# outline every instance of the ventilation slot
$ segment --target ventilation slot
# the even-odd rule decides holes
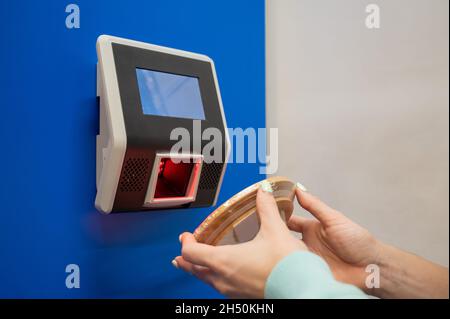
[[[208,190],[212,190],[217,188],[220,178],[222,170],[223,164],[224,163],[204,163],[202,168],[200,180],[199,189]]]
[[[123,170],[119,186],[120,192],[140,192],[144,191],[146,185],[145,185],[149,172],[150,161],[146,158],[129,158],[126,162],[125,166]]]

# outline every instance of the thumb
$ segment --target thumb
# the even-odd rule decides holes
[[[330,222],[334,220],[338,217],[342,216],[342,214],[332,208],[328,206],[319,199],[306,191],[302,190],[297,187],[296,192],[296,197],[298,202],[302,207],[313,215],[318,220],[324,225],[329,225]]]
[[[272,194],[273,192],[271,184],[267,180],[261,181],[261,183],[257,193],[256,202],[256,208],[257,212],[261,225],[261,231],[268,231],[275,230],[279,231],[279,227],[283,227],[287,229],[287,227],[284,223],[280,215],[278,207],[275,199]]]

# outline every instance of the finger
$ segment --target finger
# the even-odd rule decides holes
[[[321,201],[316,197],[307,192],[300,190],[302,189],[296,188],[296,197],[298,202],[303,208],[309,212],[321,222],[321,223],[326,224],[331,221],[335,218],[340,215],[337,211],[331,208]]]
[[[259,188],[257,192],[256,203],[256,208],[257,212],[261,225],[261,229],[277,229],[280,227],[285,227],[278,208],[275,198],[273,197],[272,190],[270,183],[266,181],[262,181],[260,189]]]
[[[191,263],[187,261],[181,256],[177,256],[174,260],[175,260],[174,266],[177,268],[189,273],[192,274],[194,270],[194,264]],[[205,269],[207,269],[206,266]]]
[[[291,215],[290,219],[288,221],[287,225],[290,230],[301,233],[305,232],[305,231],[313,220],[307,218],[295,215]]]
[[[177,256],[175,260],[176,267],[184,271],[194,275],[201,280],[209,284],[213,284],[213,280],[214,276],[212,271],[208,268],[206,267],[193,264],[185,260],[182,256]]]
[[[205,275],[211,271],[210,269],[206,267],[193,264],[187,261],[181,256],[177,256],[175,259],[176,263],[176,267],[189,273],[192,274],[196,275],[197,277]]]
[[[198,243],[192,233],[184,232],[180,237],[181,242],[182,246],[182,255],[183,259],[193,264],[194,264],[211,268],[213,267],[213,260],[215,255],[218,248],[213,246],[200,243]]]

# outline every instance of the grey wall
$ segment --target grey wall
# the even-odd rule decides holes
[[[301,181],[315,194],[373,232],[380,239],[448,266],[449,254],[449,167],[448,18],[448,0],[406,0],[372,1],[350,0],[343,1],[325,0],[267,0],[267,126],[279,128],[279,174]],[[374,2],[381,7],[381,29],[371,31],[365,27],[365,5]]]

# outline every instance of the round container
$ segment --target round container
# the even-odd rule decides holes
[[[195,231],[194,234],[198,242],[213,245],[223,245],[243,243],[253,239],[259,231],[260,225],[259,219],[256,210],[256,195],[261,181],[246,188],[229,199],[208,216],[199,226]],[[268,178],[273,190],[273,195],[277,203],[281,218],[286,222],[290,217],[293,211],[293,201],[295,194],[295,184],[287,178],[278,176]]]

